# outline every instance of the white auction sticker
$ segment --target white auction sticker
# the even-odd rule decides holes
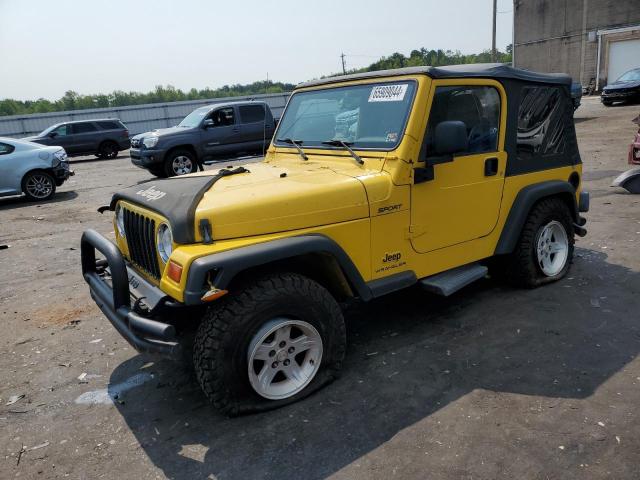
[[[368,102],[389,102],[402,101],[408,88],[408,84],[394,84],[392,85],[381,85],[373,87],[370,94]]]

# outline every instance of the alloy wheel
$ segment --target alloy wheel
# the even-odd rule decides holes
[[[42,174],[33,174],[26,180],[25,187],[28,193],[33,197],[39,199],[44,199],[48,197],[52,192],[54,187],[53,186],[52,180],[49,176]]]
[[[183,175],[191,173],[193,168],[193,164],[190,158],[186,156],[180,155],[174,158],[172,162],[172,168],[173,172],[177,175]]]
[[[545,225],[541,230],[538,238],[536,251],[538,263],[542,272],[548,277],[552,277],[560,273],[564,268],[568,258],[569,244],[567,234],[563,225],[559,222],[554,220]]]
[[[322,338],[316,328],[304,321],[281,318],[276,318],[265,323],[251,341],[248,350],[248,370],[250,383],[254,390],[262,397],[273,400],[278,400],[288,398],[303,390],[313,379],[320,367],[323,350]]]

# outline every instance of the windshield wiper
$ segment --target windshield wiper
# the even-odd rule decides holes
[[[337,139],[332,140],[320,142],[323,144],[334,146],[342,147],[348,151],[358,164],[363,165],[364,161],[350,148],[350,145],[353,145],[353,142],[347,142]]]
[[[308,160],[308,157],[300,146],[303,142],[302,140],[294,140],[290,138],[287,138],[283,139],[277,139],[276,141],[288,144],[294,146],[298,151],[303,160]]]

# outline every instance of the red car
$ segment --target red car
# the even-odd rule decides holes
[[[640,165],[640,128],[637,133],[633,142],[629,145],[628,163],[634,165]],[[631,120],[635,123],[640,127],[640,114],[635,119]]]

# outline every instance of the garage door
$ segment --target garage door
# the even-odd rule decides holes
[[[609,50],[609,61],[607,83],[611,84],[624,73],[631,69],[640,67],[640,39],[636,40],[631,40],[614,42],[610,43]]]

